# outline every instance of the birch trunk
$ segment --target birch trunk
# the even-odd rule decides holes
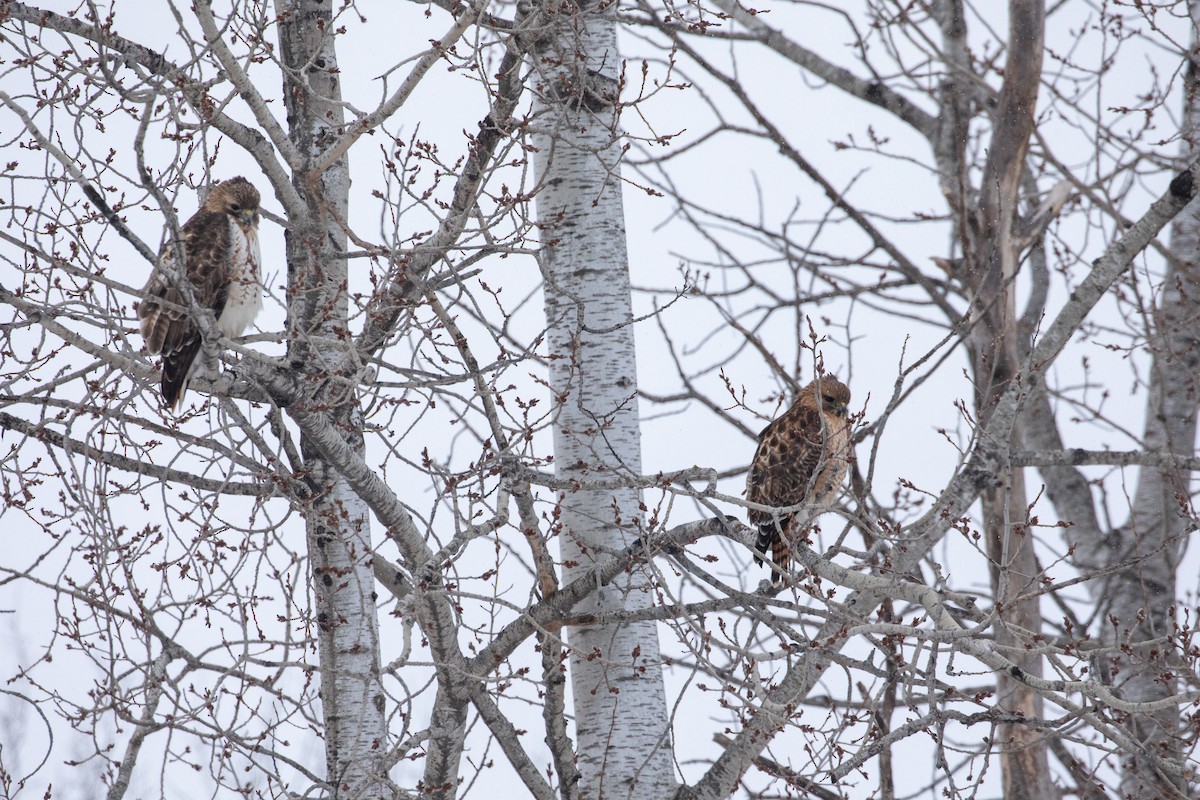
[[[556,475],[585,482],[592,476],[641,473],[634,336],[619,165],[622,152],[615,104],[620,64],[613,16],[591,4],[559,6],[549,47],[534,57],[535,111],[540,127],[535,139],[538,186],[537,212],[544,243],[542,257],[555,420],[554,433]],[[592,798],[659,798],[674,790],[669,722],[655,622],[569,628],[570,670],[583,797]],[[567,582],[589,572],[596,561],[636,540],[643,528],[638,491],[581,489],[562,496],[561,555]],[[598,586],[593,596],[575,609],[583,614],[648,608],[652,601],[650,579],[639,571]]]
[[[1114,683],[1129,702],[1152,702],[1179,692],[1177,674],[1181,666],[1169,642],[1160,641],[1178,632],[1172,612],[1176,595],[1176,573],[1184,544],[1195,519],[1189,471],[1179,468],[1141,467],[1130,520],[1115,532],[1110,564],[1126,566],[1114,575],[1106,593],[1111,612],[1109,633],[1122,648],[1112,665]],[[1152,321],[1150,385],[1143,444],[1148,452],[1168,452],[1185,458],[1194,455],[1200,387],[1200,320],[1195,313],[1200,292],[1200,206],[1194,201],[1175,218],[1170,231],[1170,260]],[[1185,165],[1200,152],[1200,2],[1191,0],[1188,5],[1193,27],[1186,75],[1180,164]],[[1181,740],[1180,709],[1171,707],[1153,713],[1132,715],[1125,728],[1154,755],[1179,762],[1186,744]],[[1188,796],[1184,782],[1161,774],[1150,760],[1134,752],[1124,754],[1120,796],[1152,799]]]
[[[310,435],[301,435],[301,453],[312,494],[305,512],[316,616],[329,797],[336,798],[377,798],[391,795],[386,775],[386,732],[379,660],[378,623],[375,611],[369,509],[335,467],[324,458]],[[349,183],[348,163],[344,157],[323,173],[311,176],[304,168],[296,170],[292,182],[307,206],[305,218],[289,220],[286,238],[289,295],[288,358],[295,371],[307,378],[306,403],[320,407],[356,454],[364,454],[361,411],[351,375],[344,375],[348,361],[345,235],[337,220],[347,216]],[[291,140],[308,165],[320,156],[343,121],[331,5],[317,0],[282,0],[278,4],[282,61],[286,67],[284,92]]]

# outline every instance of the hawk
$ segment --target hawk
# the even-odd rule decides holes
[[[167,242],[159,256],[159,264],[143,290],[144,300],[136,307],[147,352],[162,355],[161,393],[168,408],[178,409],[197,365],[196,358],[201,346],[201,336],[189,313],[189,303],[176,285],[186,277],[195,305],[213,310],[218,331],[228,339],[242,335],[262,307],[258,229],[260,194],[244,177],[236,177],[214,186],[198,211],[180,229],[185,269],[179,270],[174,242]]]
[[[775,508],[825,504],[835,497],[847,472],[851,451],[848,412],[850,389],[835,377],[827,375],[818,378],[801,389],[791,407],[769,424],[759,435],[757,448],[751,464],[747,482],[746,497],[750,502]],[[770,552],[772,562],[781,570],[772,572],[772,583],[780,583],[789,566],[791,544],[802,531],[810,515],[803,510],[784,513],[752,509],[748,513],[749,522],[760,531],[755,548],[760,552]],[[756,564],[763,561],[756,555]]]

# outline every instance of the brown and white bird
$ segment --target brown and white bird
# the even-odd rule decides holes
[[[848,468],[851,452],[848,407],[851,395],[849,388],[832,375],[818,378],[801,389],[792,405],[761,432],[747,480],[746,500],[775,508],[824,505],[836,497]],[[753,509],[748,512],[749,523],[760,531],[755,549],[769,554],[780,571],[772,571],[772,583],[781,583],[789,567],[792,542],[801,535],[812,516],[811,509],[804,508],[784,513]],[[763,563],[756,555],[756,563]]]
[[[180,276],[175,244],[168,241],[159,256],[159,265],[143,290],[144,300],[136,307],[147,352],[162,355],[161,392],[167,406],[177,410],[195,370],[202,341],[183,294],[171,283],[186,276],[196,305],[213,310],[218,331],[227,338],[240,337],[262,308],[261,263],[258,233],[260,194],[244,177],[236,177],[214,186],[198,211],[180,229],[186,274]]]

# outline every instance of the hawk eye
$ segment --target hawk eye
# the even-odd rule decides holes
[[[231,206],[231,210],[236,212],[240,210],[240,208],[239,204],[235,203],[234,202]]]

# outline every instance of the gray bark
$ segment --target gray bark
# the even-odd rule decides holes
[[[1126,700],[1152,703],[1179,691],[1177,672],[1181,666],[1170,647],[1144,645],[1148,640],[1171,635],[1176,631],[1172,610],[1176,596],[1176,571],[1186,538],[1196,525],[1189,471],[1177,465],[1141,466],[1129,521],[1114,533],[1109,565],[1125,567],[1114,574],[1104,593],[1113,621],[1104,628],[1117,644],[1129,645],[1113,662],[1114,681]],[[1173,220],[1170,233],[1171,254],[1158,303],[1151,321],[1152,329],[1148,347],[1152,357],[1143,444],[1147,451],[1172,453],[1184,458],[1194,455],[1200,387],[1200,319],[1196,311],[1200,293],[1200,204],[1193,202]],[[1200,2],[1188,3],[1193,25],[1193,38],[1186,68],[1181,163],[1186,163],[1200,154],[1200,86],[1196,70],[1200,69]],[[1124,754],[1120,792],[1124,798],[1175,798],[1189,795],[1182,780],[1164,775],[1137,752]],[[1125,724],[1131,736],[1164,758],[1180,761],[1182,747],[1179,709],[1167,708],[1152,714],[1134,714]]]
[[[607,473],[641,475],[639,419],[630,287],[619,170],[621,149],[615,104],[620,64],[612,15],[583,6],[574,14],[559,13],[549,49],[534,57],[535,111],[540,129],[536,137],[537,209],[544,245],[542,252],[552,389],[556,415],[554,429],[556,475],[581,478]],[[568,637],[582,795],[591,798],[662,797],[673,788],[670,731],[655,622],[571,627]],[[582,489],[562,495],[561,555],[567,582],[590,572],[594,566],[633,541],[644,531],[638,491]],[[584,614],[643,609],[653,604],[650,579],[640,569],[603,584],[575,610]]]
[[[1077,567],[1087,574],[1117,569],[1108,580],[1087,582],[1102,623],[1101,635],[1109,642],[1128,646],[1107,668],[1125,700],[1137,703],[1154,702],[1175,694],[1180,687],[1174,675],[1178,667],[1168,650],[1139,644],[1174,632],[1174,621],[1169,612],[1176,594],[1176,569],[1186,535],[1196,526],[1188,465],[1193,464],[1198,390],[1195,374],[1200,366],[1200,329],[1195,312],[1195,299],[1200,291],[1200,208],[1192,201],[1173,220],[1170,230],[1170,258],[1152,319],[1150,383],[1142,452],[1156,455],[1153,459],[1081,459],[1039,468],[1060,518],[1072,524],[1063,533]],[[1143,798],[1178,798],[1188,793],[1179,776],[1166,776],[1145,753],[1178,762],[1181,755],[1179,709],[1172,707],[1150,714],[1131,714],[1124,725],[1131,738],[1147,747],[1124,754],[1119,796]],[[1087,479],[1073,463],[1141,463],[1128,523],[1113,530],[1103,529]],[[1064,451],[1047,394],[1037,386],[1024,430],[1026,445],[1039,451]],[[1200,99],[1197,95],[1195,23],[1191,59],[1186,71],[1184,122],[1181,167],[1200,156],[1196,131],[1200,129]],[[1196,21],[1198,4],[1192,2],[1189,10]]]
[[[976,411],[980,424],[987,424],[998,401],[1020,369],[1015,284],[1021,254],[1017,231],[1019,194],[1034,122],[1041,73],[1045,9],[1040,0],[1010,0],[1008,48],[1004,81],[998,99],[980,193],[980,203],[973,220],[964,220],[965,276],[972,298],[970,349],[976,390]],[[1039,568],[1026,518],[1027,497],[1023,469],[1009,465],[998,473],[999,485],[982,493],[983,522],[992,571],[993,598],[1002,620],[996,629],[996,639],[1024,674],[1039,679],[1043,673],[1040,655],[1021,653],[1035,643],[1020,632],[1040,632],[1042,625],[1037,589]],[[1051,782],[1044,736],[1032,725],[1004,722],[997,726],[1005,797],[1051,800],[1057,795]],[[1044,717],[1044,701],[1026,681],[1002,672],[996,676],[1000,708],[1036,721]],[[1008,436],[1006,453],[1019,441],[1019,426]]]

